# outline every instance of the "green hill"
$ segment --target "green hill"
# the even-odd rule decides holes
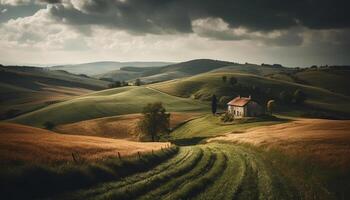
[[[147,87],[125,87],[123,88],[111,89],[93,93],[60,103],[55,104],[33,112],[22,115],[11,120],[13,122],[41,127],[45,122],[49,121],[57,125],[75,122],[90,119],[115,115],[128,114],[141,112],[143,107],[148,103],[159,101],[163,102],[165,108],[169,111],[183,112],[184,111],[205,111],[209,110],[209,106],[206,104],[192,99],[188,99],[171,96]]]
[[[27,112],[64,99],[83,94],[95,90],[99,90],[107,88],[108,82],[95,79],[89,77],[76,75],[63,71],[50,71],[45,68],[33,67],[11,66],[0,66],[0,119],[9,118],[19,114]]]
[[[249,74],[222,72],[210,72],[187,78],[161,83],[154,84],[149,87],[151,87],[174,96],[187,97],[191,97],[195,99],[209,100],[213,94],[217,95],[219,99],[224,96],[228,98],[232,98],[239,95],[246,96],[252,95],[253,98],[262,104],[265,105],[268,99],[278,99],[280,92],[284,91],[292,94],[295,90],[300,89],[306,93],[308,97],[306,103],[310,109],[313,108],[345,113],[350,113],[350,105],[349,103],[350,97],[329,91],[329,90],[317,87],[280,80]],[[232,87],[228,80],[225,84],[222,80],[222,76],[235,77],[239,82]],[[295,108],[288,105],[285,107],[295,111],[300,110],[308,111],[304,106]]]
[[[223,61],[214,60],[206,59],[198,59],[196,60],[192,60],[175,64],[171,64],[166,66],[160,67],[139,68],[131,67],[124,67],[120,69],[107,72],[96,76],[96,77],[101,78],[108,78],[114,80],[133,80],[137,78],[140,78],[142,82],[147,83],[164,81],[191,76],[194,75],[206,72],[226,66],[235,64],[235,63]]]
[[[136,67],[150,67],[165,66],[173,63],[168,62],[122,62],[108,61],[105,61],[101,62],[97,62],[78,64],[68,65],[54,66],[49,68],[52,70],[63,70],[76,74],[85,74],[90,76],[95,75],[102,74],[111,71],[120,69],[120,68],[129,66]]]
[[[276,79],[283,80],[291,82],[303,84],[326,89],[332,92],[343,94],[349,96],[350,94],[350,90],[347,88],[350,84],[350,79],[348,78],[350,75],[350,67],[343,67],[339,68],[333,67],[327,67],[329,68],[307,69],[303,69],[295,70],[287,72],[286,71],[272,74],[268,75],[270,77]]]

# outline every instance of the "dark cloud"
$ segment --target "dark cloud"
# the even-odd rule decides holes
[[[350,13],[346,10],[349,6],[348,0],[295,0],[291,1],[271,0],[221,0],[217,1],[211,0],[87,0],[83,0],[71,2],[56,0],[41,0],[55,5],[50,9],[51,15],[59,21],[78,27],[81,25],[100,25],[111,28],[115,28],[127,31],[134,34],[145,34],[147,33],[156,34],[190,33],[195,31],[198,35],[219,40],[259,40],[267,44],[286,46],[291,45],[299,45],[303,43],[303,38],[299,31],[291,30],[296,27],[302,27],[313,30],[343,29],[350,28]],[[226,23],[229,29],[242,28],[249,33],[238,35],[229,30],[219,30],[193,27],[193,21],[206,18],[221,19]],[[272,38],[256,37],[250,33],[256,33],[267,34],[274,31],[282,31],[280,35]]]

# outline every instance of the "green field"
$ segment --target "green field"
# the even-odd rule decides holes
[[[275,120],[260,120],[258,119],[246,122],[242,121],[242,122],[237,121],[232,123],[222,123],[219,116],[215,116],[208,114],[192,120],[188,122],[176,129],[171,133],[171,138],[172,140],[200,138],[206,138],[218,136],[222,135],[226,133],[239,133],[244,131],[249,128],[260,126],[269,125],[285,122],[286,120],[277,119]]]
[[[60,103],[55,104],[33,112],[18,117],[9,121],[18,123],[40,127],[42,127],[45,122],[49,121],[57,125],[60,124],[71,123],[84,120],[109,116],[136,113],[141,112],[143,107],[148,103],[152,103],[160,100],[168,111],[185,112],[198,112],[210,110],[208,104],[196,100],[171,96],[146,87],[130,87],[126,87],[114,89],[111,89],[93,93]]]
[[[51,71],[45,68],[33,67],[5,66],[0,66],[0,119],[5,119],[12,118],[17,115],[32,111],[60,101],[66,100],[76,96],[97,90],[106,89],[109,82],[99,80],[84,76],[76,75],[63,71]]]
[[[58,178],[56,183],[48,184],[51,179],[46,179],[42,176],[38,179],[29,180],[31,184],[37,186],[32,189],[28,188],[21,193],[13,193],[12,196],[17,197],[21,196],[42,197],[50,196],[50,199],[180,199],[290,199],[335,199],[338,192],[344,192],[344,186],[335,189],[326,184],[336,181],[335,176],[319,176],[320,169],[312,165],[302,162],[296,163],[292,158],[288,158],[277,153],[266,153],[255,148],[247,146],[218,143],[210,143],[201,145],[182,147],[177,151],[171,150],[164,154],[146,155],[131,161],[126,161],[122,166],[120,161],[111,161],[101,165],[88,165],[84,167],[78,167],[72,173],[68,173],[71,167],[57,172],[53,171],[55,168],[46,171],[38,168],[36,172],[46,173],[55,181],[55,173],[63,173],[62,178]],[[59,187],[60,181],[75,177],[88,182],[82,185],[75,180],[63,187]],[[47,193],[39,193],[38,188],[47,188]],[[127,171],[115,171],[120,168]],[[128,170],[121,167],[128,166]],[[20,184],[19,188],[26,187]],[[11,176],[14,183],[16,179]]]
[[[186,97],[191,97],[196,99],[209,100],[214,93],[220,98],[222,96],[235,97],[239,95],[246,96],[252,95],[253,99],[255,99],[259,102],[264,105],[267,99],[262,92],[264,91],[269,90],[271,96],[277,98],[281,91],[285,91],[291,93],[298,89],[302,90],[306,93],[308,98],[305,104],[313,107],[330,111],[350,113],[350,108],[349,103],[350,97],[329,91],[329,90],[317,87],[306,85],[265,77],[248,74],[224,72],[210,72],[187,78],[177,80],[154,84],[149,87],[151,87],[161,91],[175,96]],[[222,76],[233,77],[237,78],[238,82],[235,86],[232,86],[228,83],[224,83],[222,80]],[[258,88],[259,92],[258,92],[252,88]]]

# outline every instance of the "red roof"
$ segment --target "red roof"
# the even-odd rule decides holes
[[[250,100],[251,102],[251,98],[243,97],[239,97],[241,96],[237,97],[232,100],[228,103],[226,104],[229,105],[234,106],[238,106],[242,107],[246,105]]]

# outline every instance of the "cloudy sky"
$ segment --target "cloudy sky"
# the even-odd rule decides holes
[[[78,63],[107,60],[124,61],[182,61],[199,58],[209,58],[239,62],[266,63],[279,63],[290,66],[308,66],[314,64],[350,64],[350,16],[348,0],[292,0],[288,1],[274,0],[0,0],[0,63],[7,64],[51,64]]]

